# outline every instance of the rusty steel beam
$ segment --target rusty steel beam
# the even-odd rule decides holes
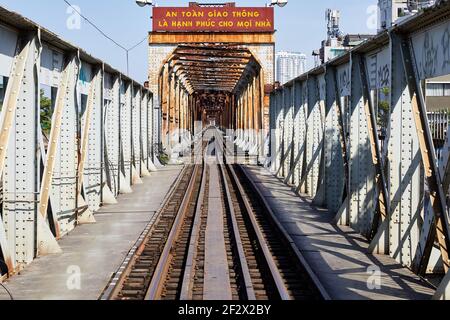
[[[246,48],[240,45],[230,45],[232,44],[224,45],[195,45],[181,44],[177,47],[181,50],[186,49],[200,50],[207,51],[225,51],[232,50],[236,52],[248,52],[250,51]]]
[[[215,63],[227,64],[246,65],[248,64],[250,60],[246,59],[215,59],[204,59],[200,58],[198,59],[192,58],[187,58],[179,57],[172,60],[176,61],[185,62],[190,63],[188,62],[197,63],[199,62],[204,63],[212,63],[217,64]]]
[[[225,91],[229,92],[230,88],[233,89],[234,87],[233,85],[227,84],[222,85],[214,84],[199,84],[197,85],[193,85],[196,90],[196,91],[205,90],[210,90],[214,89],[214,91],[218,92]]]
[[[224,69],[222,74],[219,74],[217,73],[221,71],[213,71],[215,72],[209,71],[204,72],[200,71],[190,70],[189,69],[185,70],[180,70],[179,68],[179,71],[185,74],[192,75],[192,76],[199,75],[204,75],[202,76],[208,75],[213,77],[217,77],[219,75],[223,76],[221,77],[228,76],[237,76],[239,80],[240,78],[242,73],[238,72],[226,72]]]
[[[211,52],[196,51],[178,50],[174,53],[174,56],[186,56],[205,57],[209,57],[213,56],[219,58],[240,58],[249,59],[252,57],[251,53],[240,53],[233,51],[235,50],[230,50],[230,52],[222,51],[223,52],[214,53],[214,55],[211,54]]]
[[[211,78],[203,76],[198,76],[194,77],[190,77],[188,81],[192,84],[193,83],[203,82],[204,81],[210,83],[222,83],[224,82],[229,83],[233,82],[232,83],[236,84],[238,79],[234,78],[221,77],[215,78]]]
[[[216,81],[212,80],[197,80],[193,79],[191,82],[191,85],[195,85],[196,84],[200,85],[204,84],[211,85],[220,85],[218,84],[225,85],[231,85],[235,86],[236,82],[233,81],[221,80]]]
[[[245,67],[238,67],[232,68],[228,67],[226,68],[213,65],[212,66],[204,67],[197,65],[186,66],[184,65],[178,65],[174,68],[179,68],[177,70],[181,69],[182,70],[189,70],[207,72],[220,72],[221,70],[225,70],[231,72],[237,72],[242,73],[245,69]]]
[[[195,67],[216,68],[224,68],[233,69],[231,68],[245,70],[246,66],[246,65],[234,63],[219,63],[211,61],[210,62],[206,61],[196,62],[191,62],[176,60],[178,61],[172,61],[174,62],[171,68],[173,68],[178,65],[180,65],[186,67]]]
[[[210,56],[206,55],[190,54],[174,54],[173,56],[173,60],[192,61],[196,61],[194,62],[201,61],[207,61],[226,62],[230,62],[228,61],[239,63],[246,64],[251,60],[250,58],[235,56]]]
[[[234,71],[226,72],[226,70],[224,69],[217,69],[214,71],[203,71],[192,69],[177,69],[176,73],[181,74],[185,74],[189,73],[195,75],[199,74],[204,75],[209,75],[214,76],[219,74],[221,75],[225,75],[237,76],[241,77],[243,71],[238,72]]]
[[[234,44],[238,43],[267,44],[265,43],[271,44],[275,42],[274,32],[262,33],[210,33],[184,32],[174,33],[152,32],[149,35],[149,44],[182,44],[193,43],[197,44],[206,43],[227,43]]]

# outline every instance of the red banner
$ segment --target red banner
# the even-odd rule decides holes
[[[153,7],[153,31],[156,32],[274,32],[274,9],[271,7]]]

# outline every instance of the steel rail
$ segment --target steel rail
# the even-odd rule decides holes
[[[185,166],[182,170],[178,176],[176,181],[172,186],[168,194],[164,199],[163,202],[158,211],[157,216],[151,224],[150,228],[143,239],[137,244],[138,248],[136,250],[133,254],[129,254],[125,259],[119,270],[123,268],[123,272],[121,274],[117,274],[114,278],[110,283],[108,287],[102,295],[102,300],[113,300],[117,298],[119,294],[122,289],[125,282],[130,273],[133,266],[136,262],[139,257],[143,252],[148,241],[154,231],[158,226],[159,222],[161,219],[161,215],[173,196],[184,176],[188,171],[188,166]],[[114,280],[116,282],[114,285]]]
[[[189,246],[182,283],[180,296],[180,300],[192,300],[193,294],[194,279],[195,273],[196,260],[198,252],[198,243],[200,235],[201,227],[201,220],[203,208],[204,199],[206,191],[207,171],[207,165],[205,164],[203,168],[202,180],[199,193],[198,201],[197,201],[195,214],[190,240]]]
[[[226,180],[226,175],[225,170],[223,165],[218,165],[221,173],[224,187],[226,194],[226,199],[228,206],[229,211],[229,215],[231,219],[234,240],[237,250],[239,262],[239,266],[241,270],[242,275],[245,288],[246,296],[248,300],[256,300],[256,296],[251,277],[250,272],[245,254],[245,252],[241,238],[238,224],[233,205],[233,203],[229,186]]]
[[[285,238],[298,259],[305,270],[309,279],[314,285],[324,300],[332,300],[325,288],[322,284],[305,258],[299,250],[291,236],[287,232],[286,230],[278,220],[266,199],[257,185],[251,178],[246,170],[242,165],[238,165],[245,177],[257,194],[269,214],[269,218],[278,230]]]
[[[234,239],[233,240],[236,246],[239,262],[240,270],[242,274],[245,290],[246,296],[248,300],[256,300],[256,296],[249,269],[242,241],[234,207],[231,193],[230,188],[226,179],[226,174],[224,166],[221,162],[222,160],[218,151],[219,149],[222,153],[227,151],[223,147],[223,139],[217,139],[222,136],[220,130],[216,130],[214,134],[216,147],[216,156],[219,169],[222,177],[223,185],[225,192],[226,196],[225,200],[228,206],[229,214],[231,220],[233,235]]]
[[[239,180],[233,167],[228,165],[230,176],[235,183],[246,210],[252,226],[254,232],[256,236],[268,267],[270,271],[272,278],[278,291],[279,296],[283,300],[293,300],[293,299],[287,288],[285,284],[282,276],[277,266],[274,258],[271,252],[263,234],[260,228],[249,200],[242,185]]]
[[[269,204],[260,190],[242,165],[238,165],[247,181],[249,182],[253,190],[255,190],[265,209],[269,213],[268,217],[273,224],[289,244],[292,251],[306,272],[309,279],[324,300],[331,300],[331,298],[310,266],[295,244],[292,238],[278,220],[275,215]],[[286,301],[292,299],[287,291],[281,275],[275,264],[271,253],[268,247],[252,209],[243,187],[239,180],[233,166],[228,165],[229,168],[247,210],[253,227],[258,239],[262,239],[264,244],[261,247],[265,256],[268,255],[271,261],[266,260],[272,273],[274,267],[277,271],[277,278],[273,278],[283,300],[283,294],[285,295]]]
[[[165,278],[168,272],[173,256],[172,248],[173,248],[182,228],[185,217],[189,208],[189,204],[194,193],[194,187],[198,172],[201,165],[196,164],[194,168],[193,173],[181,205],[179,209],[174,223],[171,229],[170,233],[158,262],[157,266],[153,274],[152,280],[145,296],[144,300],[156,300],[160,298],[163,289]]]

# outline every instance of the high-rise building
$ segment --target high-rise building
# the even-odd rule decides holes
[[[306,62],[307,58],[305,54],[293,52],[282,51],[276,54],[276,80],[282,84],[284,84],[289,81],[297,77],[306,72]]]

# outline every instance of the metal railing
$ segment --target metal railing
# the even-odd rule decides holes
[[[444,111],[432,112],[427,113],[429,124],[433,139],[434,143],[436,149],[439,149],[443,147],[447,134],[447,130],[450,123],[450,110],[442,110]]]

